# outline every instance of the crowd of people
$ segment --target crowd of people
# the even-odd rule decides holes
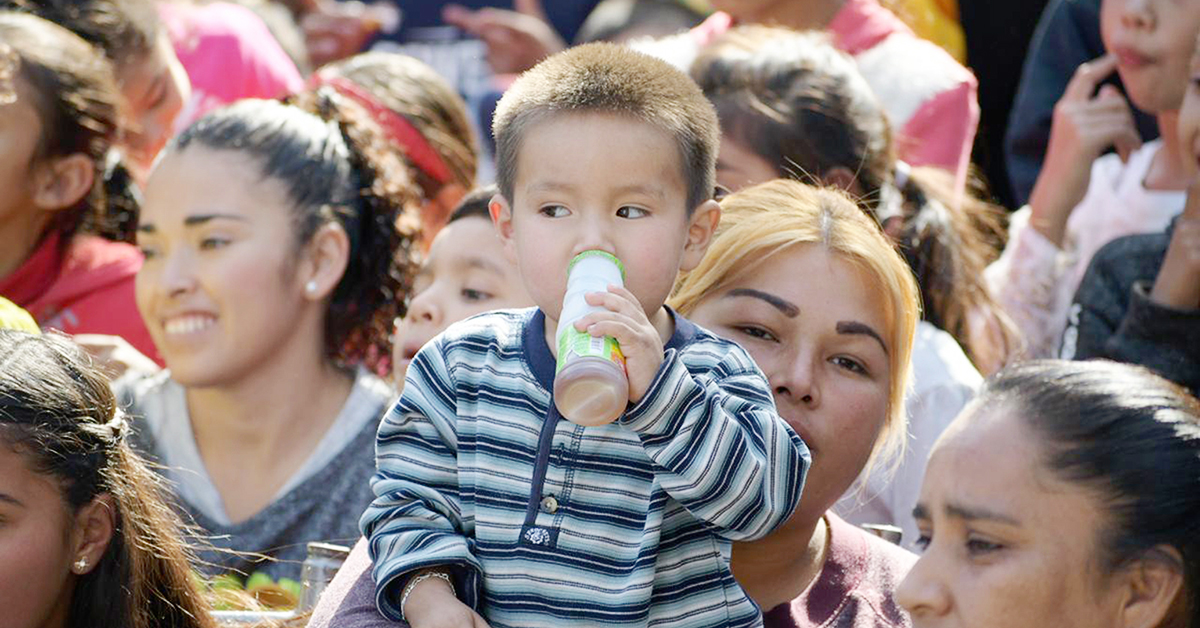
[[[0,0],[0,608],[12,628],[215,627],[235,607],[243,625],[330,628],[567,628],[572,626],[932,628],[937,626],[1200,628],[1200,19],[1200,0],[1050,0],[1032,43],[1003,147],[978,146],[980,77],[971,70],[953,0],[622,0],[419,2],[308,0]],[[629,402],[611,424],[583,425],[556,403],[555,380],[569,352],[563,328],[616,347]],[[581,318],[563,306],[573,259],[596,250],[617,261],[622,282],[588,293]],[[299,586],[311,542],[345,546],[349,554],[317,600]],[[973,154],[1006,153],[1011,181],[983,181]]]

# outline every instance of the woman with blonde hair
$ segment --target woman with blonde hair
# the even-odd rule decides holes
[[[731,195],[722,200],[723,219],[700,266],[680,278],[669,304],[697,323],[741,344],[762,368],[771,385],[779,414],[802,436],[814,455],[802,499],[791,519],[771,536],[733,546],[733,575],[763,610],[766,627],[841,626],[909,626],[908,618],[893,601],[892,592],[916,557],[843,521],[829,510],[867,467],[888,466],[904,447],[906,429],[904,395],[908,381],[914,331],[919,317],[917,288],[911,271],[878,226],[841,191],[813,188],[794,181],[774,180]]]

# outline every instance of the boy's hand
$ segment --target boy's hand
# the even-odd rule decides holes
[[[609,311],[591,313],[574,322],[576,329],[587,333],[594,337],[611,336],[616,339],[625,358],[630,401],[635,403],[639,401],[648,389],[664,358],[663,341],[659,332],[649,320],[637,298],[625,288],[617,285],[609,285],[607,293],[597,292],[586,294],[585,299],[589,305],[603,307]]]
[[[415,585],[412,590],[402,609],[405,619],[412,628],[489,628],[487,622],[477,613],[457,599],[453,589],[446,581],[436,578],[429,578]]]
[[[1115,147],[1123,162],[1142,144],[1134,122],[1129,104],[1115,87],[1106,84],[1096,93],[1096,87],[1116,69],[1116,56],[1109,54],[1079,66],[1054,109],[1050,137],[1043,166],[1030,197],[1032,212],[1030,224],[1054,244],[1061,247],[1067,221],[1073,209],[1083,198],[1088,188],[1092,164],[1108,147]]]
[[[1189,187],[1184,212],[1177,220],[1170,243],[1150,296],[1152,301],[1163,306],[1189,310],[1200,309],[1200,177],[1196,177]]]

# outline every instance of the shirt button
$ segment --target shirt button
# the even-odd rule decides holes
[[[559,503],[555,496],[551,495],[548,495],[541,500],[541,509],[548,514],[553,514],[559,509]]]

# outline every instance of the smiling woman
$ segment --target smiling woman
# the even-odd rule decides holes
[[[919,626],[998,628],[1035,626],[1149,628],[1193,628],[1200,625],[1200,486],[1200,403],[1177,386],[1141,368],[1112,362],[1030,362],[1007,369],[988,381],[980,395],[947,430],[934,449],[916,513],[926,551],[895,594]]]
[[[295,106],[269,101],[244,101],[203,118],[170,143],[149,179],[137,239],[147,259],[137,279],[137,303],[171,371],[120,384],[139,421],[139,445],[166,466],[185,510],[223,549],[265,553],[284,562],[259,563],[256,557],[224,553],[203,556],[223,568],[298,578],[306,541],[349,542],[357,537],[357,517],[370,501],[371,447],[378,419],[394,392],[373,374],[386,370],[391,322],[402,310],[415,268],[416,218],[406,210],[416,195],[399,162],[356,105],[323,88]]]

